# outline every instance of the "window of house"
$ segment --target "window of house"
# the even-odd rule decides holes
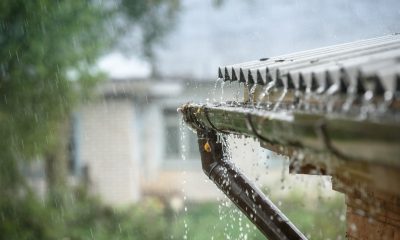
[[[185,126],[181,128],[180,123],[181,119],[175,109],[167,109],[164,111],[165,127],[164,141],[165,143],[165,157],[166,161],[182,161],[182,155],[186,156],[186,160],[199,160],[199,154],[197,144],[197,139],[196,135]]]
[[[79,147],[80,127],[79,116],[76,114],[74,114],[71,120],[71,124],[70,128],[69,139],[68,147],[69,155],[68,164],[69,172],[72,176],[76,176],[78,175],[80,170]]]
[[[175,159],[180,157],[180,141],[179,143],[180,136],[180,132],[178,122],[177,124],[178,119],[177,117],[172,115],[173,114],[168,114],[168,116],[166,116],[166,120],[165,139],[165,144],[166,156],[171,159]]]

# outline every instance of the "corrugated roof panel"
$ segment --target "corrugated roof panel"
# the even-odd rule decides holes
[[[381,37],[332,46],[294,53],[242,63],[227,66],[219,68],[219,77],[225,80],[245,82],[250,85],[255,83],[260,84],[267,84],[272,81],[284,83],[285,87],[300,87],[302,80],[305,84],[307,89],[317,91],[318,87],[325,85],[328,77],[332,84],[340,85],[342,81],[354,91],[354,86],[357,86],[357,79],[363,82],[370,78],[374,78],[378,80],[380,86],[384,86],[385,91],[396,92],[396,80],[400,73],[400,35],[395,34]]]

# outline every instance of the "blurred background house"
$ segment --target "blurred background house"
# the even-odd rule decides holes
[[[87,174],[91,190],[102,198],[105,202],[113,204],[132,204],[147,195],[154,195],[160,197],[166,197],[182,196],[183,180],[187,181],[186,196],[190,199],[208,199],[215,198],[217,191],[211,184],[205,184],[201,170],[196,136],[180,123],[177,107],[189,99],[196,101],[203,101],[206,94],[215,84],[210,81],[194,81],[190,87],[178,79],[170,80],[166,79],[162,81],[153,79],[120,79],[107,81],[98,88],[99,99],[83,106],[74,116],[73,127],[71,167],[72,174],[76,176]],[[185,177],[181,171],[186,171]]]

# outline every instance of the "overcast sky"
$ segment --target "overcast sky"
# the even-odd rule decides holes
[[[172,76],[216,79],[218,66],[247,61],[302,50],[367,38],[388,34],[400,31],[400,1],[396,0],[381,1],[369,0],[279,0],[274,1],[262,0],[225,0],[225,4],[221,8],[216,8],[211,4],[211,0],[184,0],[182,12],[178,20],[177,28],[168,36],[165,44],[157,50],[159,70],[165,75]],[[136,75],[144,76],[149,73],[149,65],[138,60],[120,57],[115,54],[108,58],[103,59],[103,69],[113,69],[115,74],[121,73],[125,76]]]

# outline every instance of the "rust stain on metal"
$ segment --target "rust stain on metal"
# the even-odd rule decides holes
[[[208,144],[208,140],[204,145],[204,150],[209,153],[211,152],[211,147],[209,143]]]

